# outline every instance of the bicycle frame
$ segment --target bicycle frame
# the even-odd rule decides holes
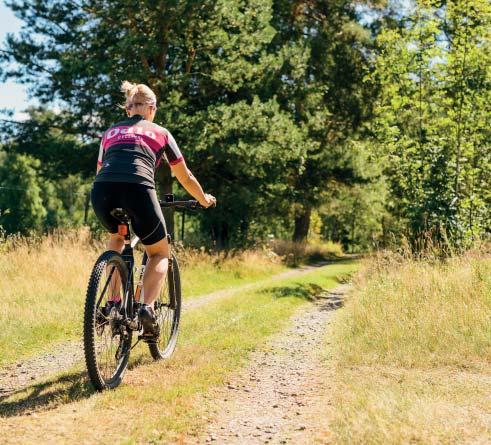
[[[114,209],[112,213],[114,217],[120,221],[118,225],[118,234],[124,238],[124,248],[121,254],[128,271],[128,278],[125,285],[123,302],[124,314],[124,319],[129,321],[128,326],[134,330],[138,329],[137,324],[133,324],[135,317],[135,303],[140,303],[135,299],[140,297],[141,288],[137,286],[136,293],[134,284],[135,282],[134,269],[135,265],[134,254],[134,249],[140,241],[138,236],[131,238],[129,223],[129,218],[123,209]],[[183,210],[185,209],[194,210],[201,208],[197,201],[190,200],[188,201],[174,201],[173,194],[165,195],[165,201],[159,201],[162,208],[169,208],[170,207]],[[168,273],[172,273],[172,267],[173,263],[171,251],[169,254]],[[142,261],[142,267],[146,266],[148,257],[145,251]],[[169,245],[169,249],[171,249],[171,237],[169,233],[167,237]],[[175,301],[170,301],[170,307],[174,308],[176,303]]]
[[[124,236],[124,248],[121,254],[128,270],[128,276],[124,291],[124,302],[123,300],[124,316],[126,320],[128,318],[133,319],[134,315],[134,263],[135,265],[133,249],[128,221],[124,221],[124,223],[118,226],[118,234]]]
[[[139,236],[134,236],[132,240],[128,221],[122,221],[122,224],[118,225],[118,234],[124,237],[124,248],[121,254],[124,261],[127,267],[128,273],[128,278],[125,286],[123,303],[125,319],[134,319],[135,315],[135,303],[139,303],[139,299],[142,291],[142,288],[138,284],[135,290],[135,268],[134,249],[140,241]],[[141,266],[145,267],[148,260],[148,255],[144,251]],[[170,273],[172,269],[172,256],[169,255],[168,273]],[[169,245],[169,250],[171,247],[171,237],[168,233],[167,237]],[[175,301],[171,301],[171,307],[175,307]],[[139,272],[143,275],[143,270]]]

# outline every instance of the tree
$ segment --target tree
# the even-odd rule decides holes
[[[28,156],[11,154],[11,155],[4,157],[4,161],[0,168],[0,187],[3,191],[0,195],[0,226],[9,233],[19,232],[24,234],[41,228],[47,213],[42,201],[42,186],[39,181],[39,177],[36,172],[40,165],[39,161]]]
[[[5,67],[2,72],[4,78],[15,78],[30,84],[34,95],[43,103],[61,102],[65,111],[58,122],[61,127],[75,133],[84,141],[91,141],[110,123],[121,118],[117,105],[122,100],[118,85],[125,79],[150,84],[160,103],[156,121],[165,125],[172,131],[198,177],[215,184],[214,192],[225,209],[236,213],[228,214],[227,220],[241,227],[250,216],[252,198],[245,197],[245,206],[237,205],[237,194],[220,185],[219,174],[230,171],[230,159],[240,160],[265,148],[258,148],[258,142],[264,134],[263,130],[255,132],[255,123],[267,118],[279,123],[284,134],[283,140],[294,140],[299,132],[275,104],[274,93],[265,98],[258,93],[266,82],[281,65],[285,55],[265,51],[276,32],[271,25],[271,2],[262,0],[208,0],[204,1],[148,0],[139,2],[138,7],[125,1],[86,0],[78,3],[55,0],[40,2],[33,0],[16,1],[10,0],[8,4],[25,23],[19,36],[9,35],[0,58]],[[271,151],[268,158],[258,157],[255,161],[266,163],[255,167],[260,171],[268,166],[284,166],[291,158],[282,159],[284,148]],[[276,183],[285,183],[288,171],[274,167],[263,179],[272,198]],[[209,119],[230,129],[231,135],[221,135],[219,145],[211,145],[215,139],[208,133],[200,133],[210,128]],[[205,216],[207,226],[225,243],[232,228],[224,229],[217,218]],[[169,170],[164,164],[159,179],[161,193],[172,192],[172,178]],[[237,119],[237,114],[230,108],[255,118],[242,120],[248,127],[233,130],[235,124],[225,119]],[[205,166],[204,159],[216,167],[212,172]],[[291,151],[299,155],[300,148]],[[95,160],[96,151],[93,143],[93,155]],[[240,130],[242,135],[233,134]]]
[[[251,104],[243,101],[230,105],[222,105],[209,108],[201,121],[195,144],[195,149],[192,160],[194,165],[201,165],[200,172],[205,180],[221,199],[219,212],[210,212],[205,224],[213,233],[220,246],[225,246],[231,241],[241,244],[247,243],[250,225],[262,221],[265,228],[269,227],[268,218],[283,218],[288,211],[288,198],[291,194],[290,186],[287,181],[292,172],[302,170],[303,166],[301,160],[305,152],[303,143],[305,136],[293,123],[287,113],[280,111],[278,104],[273,100],[262,102],[255,97]],[[203,139],[199,134],[206,134],[207,138]]]
[[[291,114],[296,125],[307,134],[303,143],[307,152],[305,159],[304,169],[295,171],[290,180],[292,193],[294,227],[293,240],[304,241],[309,229],[311,211],[322,203],[325,196],[323,192],[328,184],[332,186],[337,183],[352,184],[364,179],[355,176],[356,152],[350,152],[349,138],[355,135],[369,115],[373,89],[363,81],[371,68],[368,56],[371,43],[369,33],[358,24],[353,3],[345,0],[294,1],[278,0],[274,2],[273,24],[278,31],[270,47],[272,52],[286,54],[283,64],[273,79],[271,91],[275,91],[282,108]]]
[[[489,30],[491,22],[491,8],[488,2],[477,0],[458,1],[445,3],[423,0],[419,0],[400,28],[384,30],[377,39],[382,51],[377,59],[375,75],[382,85],[382,93],[376,107],[376,118],[372,127],[377,137],[376,147],[386,155],[386,172],[390,187],[390,210],[403,224],[410,239],[416,244],[424,233],[429,233],[440,242],[449,237],[456,243],[461,243],[489,229],[490,213],[490,130],[490,49]]]

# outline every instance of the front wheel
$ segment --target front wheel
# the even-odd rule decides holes
[[[156,341],[148,343],[150,352],[155,361],[167,358],[171,356],[175,349],[177,341],[181,307],[181,287],[179,266],[174,253],[169,260],[169,266],[166,279],[162,286],[160,294],[154,305],[156,319],[160,329],[160,335]]]
[[[128,269],[121,255],[114,251],[107,251],[102,254],[95,263],[88,285],[85,307],[84,320],[84,349],[88,375],[93,385],[96,390],[113,389],[120,384],[128,363],[132,337],[132,331],[126,328],[121,310],[121,303],[124,299],[125,286],[128,279]],[[116,297],[120,299],[120,303],[115,303]]]

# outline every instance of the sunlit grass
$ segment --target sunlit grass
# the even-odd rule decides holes
[[[271,242],[270,247],[287,265],[295,266],[304,263],[324,261],[340,257],[344,254],[340,243],[329,241],[320,241],[309,243],[305,242],[301,243],[294,242],[287,240],[275,240]]]
[[[354,290],[344,309],[338,313],[334,326],[334,337],[330,336],[337,365],[332,427],[339,444],[468,443],[485,443],[491,436],[491,424],[489,420],[491,409],[491,281],[491,258],[477,254],[469,254],[442,262],[431,260],[417,261],[392,255],[373,258],[366,265],[363,273],[357,277]]]
[[[102,243],[93,241],[88,232],[80,231],[47,236],[34,241],[25,239],[8,240],[8,246],[4,244],[0,260],[0,274],[2,281],[0,288],[0,298],[3,303],[3,309],[0,313],[0,323],[2,330],[0,337],[0,365],[14,361],[21,357],[50,349],[55,342],[81,338],[83,309],[86,289],[92,266],[104,247]],[[213,254],[186,250],[178,252],[182,265],[183,299],[270,277],[286,268],[275,258],[271,258],[265,253],[252,251],[238,252],[234,255]]]
[[[152,363],[144,345],[135,349],[131,360],[132,368],[125,377],[123,385],[118,390],[94,395],[78,369],[48,382],[43,386],[30,388],[6,399],[4,403],[10,416],[0,422],[5,435],[23,443],[33,443],[48,434],[52,442],[61,442],[68,439],[73,442],[124,443],[178,443],[185,439],[192,441],[191,436],[206,424],[210,409],[213,405],[213,387],[224,383],[232,371],[247,363],[248,354],[265,343],[270,335],[283,329],[291,316],[303,305],[308,304],[311,295],[297,290],[304,289],[330,288],[338,284],[338,279],[344,277],[356,268],[356,263],[349,262],[318,269],[301,276],[288,279],[215,301],[201,308],[189,311],[183,318],[179,347],[170,361]],[[33,409],[38,410],[36,416],[22,415]]]

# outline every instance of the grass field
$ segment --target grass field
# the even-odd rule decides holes
[[[367,262],[363,273],[358,276],[354,290],[344,309],[337,314],[330,351],[336,358],[336,375],[332,429],[338,444],[434,444],[490,443],[491,431],[491,259],[481,254],[469,254],[463,257],[451,259],[444,263],[432,261],[415,261],[392,256],[380,256]]]
[[[21,240],[0,255],[0,274],[2,281],[0,288],[0,298],[3,303],[3,309],[0,313],[0,324],[2,328],[0,339],[0,366],[28,355],[49,349],[54,342],[81,337],[82,317],[86,288],[91,269],[97,257],[105,249],[102,243],[91,240],[89,234],[84,232],[76,232],[55,236],[48,236],[34,243]],[[269,277],[286,269],[278,260],[270,259],[265,253],[248,251],[228,256],[189,251],[182,251],[183,298],[187,299],[217,290],[228,288]]]
[[[310,300],[313,289],[334,287],[340,278],[354,271],[357,266],[355,262],[344,262],[317,269],[303,275],[229,297],[224,297],[201,308],[190,311],[183,316],[179,346],[171,361],[152,363],[144,347],[138,347],[132,356],[131,369],[126,376],[123,385],[115,391],[95,395],[88,384],[82,367],[17,393],[2,401],[0,425],[5,437],[25,443],[39,443],[40,439],[48,437],[52,443],[69,440],[73,443],[178,443],[184,436],[188,436],[208,422],[206,416],[209,404],[207,397],[214,386],[223,383],[231,371],[246,363],[249,352],[263,344],[269,336],[283,328],[292,314]]]

